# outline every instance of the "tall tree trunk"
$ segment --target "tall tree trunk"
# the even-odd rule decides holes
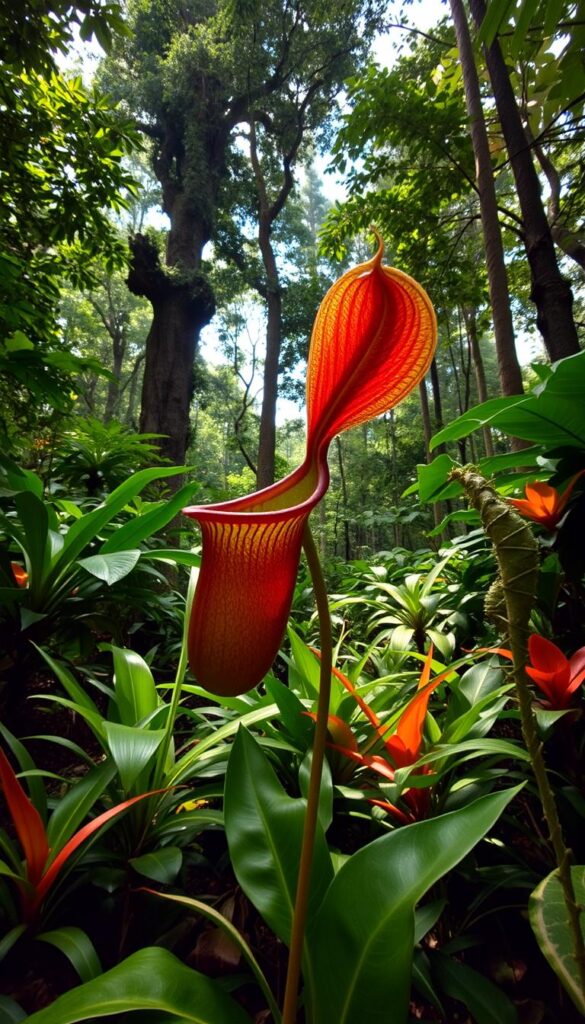
[[[558,266],[553,240],[542,200],[540,183],[537,175],[506,65],[499,42],[496,37],[489,48],[484,48],[493,94],[513,173],[524,226],[524,242],[531,273],[531,298],[537,308],[537,324],[552,362],[580,351],[572,312],[573,296],[568,282],[562,277]],[[485,0],[470,0],[470,7],[476,26],[480,27],[486,11]]]
[[[469,28],[462,0],[450,0],[450,4],[461,64],[467,110],[469,115],[471,135],[475,159],[476,175],[485,248],[489,291],[501,391],[503,395],[521,394],[523,390],[521,371],[516,352],[507,276],[496,194],[486,127],[483,112],[479,83]]]
[[[483,403],[488,400],[488,396],[484,365],[477,330],[476,310],[472,307],[467,307],[462,309],[469,347],[474,368],[479,402]],[[485,452],[490,457],[494,455],[493,441],[490,426],[486,425],[482,430]]]
[[[282,338],[282,299],[276,262],[270,239],[270,226],[261,211],[259,229],[259,243],[266,273],[266,301],[267,305],[266,348],[263,381],[263,393],[260,420],[257,466],[257,485],[259,489],[268,486],[274,481],[276,436],[276,411],[278,391],[278,379]]]
[[[347,516],[348,502],[348,497],[347,484],[343,456],[343,451],[341,438],[338,435],[335,439],[340,476],[343,507],[344,545],[344,556],[346,561],[349,561],[351,557],[351,549],[349,523]]]
[[[164,435],[160,443],[160,454],[178,466],[184,463],[188,441],[189,413],[193,390],[193,364],[200,331],[210,321],[215,309],[211,288],[203,276],[194,270],[186,281],[168,274],[161,268],[156,248],[145,236],[137,235],[131,241],[133,260],[128,278],[128,286],[133,293],[147,297],[153,306],[153,320],[147,337],[140,423],[140,432],[152,432]]]
[[[125,328],[122,324],[112,334],[112,353],[113,357],[112,372],[112,377],[109,379],[107,391],[104,415],[104,419],[107,424],[118,412],[118,408],[120,397],[120,386],[123,362],[126,344],[125,332]]]

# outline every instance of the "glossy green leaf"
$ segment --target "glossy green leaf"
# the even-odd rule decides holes
[[[460,485],[449,482],[449,474],[456,464],[452,458],[446,454],[441,454],[429,464],[417,466],[420,500],[424,502],[434,499],[436,495],[448,489],[458,494],[461,490]]]
[[[29,490],[16,495],[14,501],[26,540],[26,550],[30,565],[31,578],[30,585],[36,590],[40,584],[43,574],[45,554],[48,534],[48,515],[45,503]]]
[[[110,760],[94,767],[74,785],[70,789],[59,801],[50,818],[47,830],[47,837],[51,851],[50,860],[54,859],[57,853],[74,834],[98,799],[105,791],[116,774],[116,767]]]
[[[168,1015],[168,1019],[182,1021],[188,1024],[251,1024],[249,1017],[233,999],[215,982],[187,967],[163,948],[152,947],[143,949],[99,977],[64,994],[48,1007],[28,1017],[29,1024],[70,1024],[132,1011],[159,1011]],[[136,1016],[136,1024],[140,1024],[140,1017]]]
[[[308,936],[309,955],[313,966],[313,986],[309,991],[312,1024],[364,1024],[364,1006],[368,1008],[368,1024],[386,1024],[391,1006],[393,1024],[406,1024],[414,937],[414,907],[423,894],[465,856],[490,829],[518,790],[517,788],[481,798],[465,807],[432,820],[410,825],[374,841],[353,855],[338,872],[311,924]]]
[[[105,542],[100,549],[101,556],[111,552],[123,552],[135,547],[147,538],[152,536],[165,527],[184,506],[192,503],[193,497],[200,486],[192,483],[181,488],[170,497],[168,501],[163,502],[135,517],[115,531]]]
[[[542,952],[580,1012],[585,1015],[585,994],[582,989],[578,970],[573,955],[573,946],[562,888],[557,869],[542,880],[530,896],[528,906],[530,923]],[[571,866],[571,875],[575,892],[576,901],[581,907],[585,906],[585,865]],[[581,912],[581,929],[585,940],[585,920]]]
[[[585,446],[585,421],[582,414],[582,398],[585,387],[585,353],[581,352],[556,363],[549,377],[535,394],[492,399],[468,411],[432,438],[432,447],[466,436],[473,431],[489,425],[508,434],[543,445],[549,449],[559,446],[580,447]]]
[[[104,504],[76,521],[70,528],[65,538],[64,547],[51,572],[51,582],[59,578],[78,557],[89,542],[93,540],[118,512],[150,483],[155,480],[177,475],[185,471],[183,467],[175,467],[168,469],[157,468],[141,470],[133,475],[110,494]]]
[[[127,576],[135,567],[140,557],[140,550],[127,550],[120,552],[94,555],[78,560],[78,565],[95,577],[103,581],[110,586]]]
[[[42,657],[52,670],[63,687],[69,698],[80,706],[85,708],[97,716],[101,717],[96,704],[89,696],[86,691],[76,680],[67,666],[55,659],[42,648],[36,645],[34,645]]]
[[[271,703],[254,708],[249,712],[240,713],[238,717],[221,726],[202,739],[185,754],[178,761],[173,770],[169,775],[167,781],[169,785],[175,785],[192,775],[194,767],[198,761],[209,757],[214,748],[220,749],[226,739],[231,738],[241,727],[247,727],[275,717],[278,713],[278,708],[276,704]]]
[[[159,706],[159,699],[153,677],[150,668],[141,656],[133,651],[112,646],[115,676],[115,695],[121,722],[127,726],[134,726],[146,719]]]
[[[48,943],[61,951],[69,960],[82,982],[88,982],[102,973],[102,968],[93,944],[86,933],[82,929],[72,926],[69,926],[42,933],[37,936],[38,940]]]
[[[290,734],[298,744],[301,750],[306,749],[310,743],[314,728],[310,718],[305,713],[305,707],[294,692],[274,677],[269,677],[265,682],[266,691],[278,706],[282,722]]]
[[[299,681],[301,689],[301,695],[315,701],[319,691],[320,669],[318,660],[292,628],[289,625],[288,632],[293,660],[291,667]]]
[[[432,973],[445,993],[452,998],[461,1001],[470,1012],[476,1024],[517,1024],[518,1020],[516,1009],[508,997],[487,978],[475,970],[439,952],[433,956]]]
[[[152,893],[158,897],[178,904],[206,918],[224,931],[239,950],[255,977],[263,993],[275,1024],[280,1024],[281,1016],[279,1008],[275,1000],[267,980],[250,947],[244,938],[234,925],[217,910],[202,901],[188,897],[165,893]]]
[[[305,801],[287,796],[259,745],[245,729],[240,728],[233,745],[226,774],[224,806],[226,834],[234,871],[241,887],[279,938],[288,944],[290,936],[306,805]],[[308,915],[315,913],[333,876],[333,868],[322,830],[317,827]]]
[[[181,868],[183,856],[181,850],[176,847],[163,847],[155,851],[147,853],[137,857],[131,858],[129,862],[136,871],[145,877],[163,884],[173,884]]]
[[[164,737],[164,730],[148,730],[106,721],[104,727],[108,745],[119,774],[125,792],[129,793],[139,776],[153,758]]]

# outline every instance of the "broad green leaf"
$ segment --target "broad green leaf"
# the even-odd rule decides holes
[[[64,547],[51,572],[51,583],[59,578],[78,557],[89,542],[95,539],[103,528],[150,482],[185,472],[185,467],[174,467],[169,469],[145,469],[133,475],[110,494],[104,504],[76,521],[70,528],[65,538]]]
[[[115,531],[105,542],[100,549],[100,554],[125,551],[134,548],[144,540],[152,536],[167,525],[171,520],[186,505],[192,502],[193,496],[200,485],[188,484],[176,492],[170,499],[135,517]]]
[[[59,801],[50,818],[47,830],[47,836],[51,852],[50,861],[54,858],[86,818],[88,813],[116,775],[116,767],[110,760],[94,767],[74,785],[69,790]]]
[[[30,491],[22,491],[15,496],[14,501],[26,540],[26,553],[29,561],[31,578],[30,585],[36,593],[40,587],[43,575],[45,555],[48,535],[48,515],[45,503]]]
[[[275,717],[278,713],[278,706],[274,704],[268,704],[239,715],[239,717],[214,730],[210,735],[203,738],[182,757],[177,763],[167,779],[168,785],[176,785],[190,776],[193,765],[215,747],[220,748],[226,739],[231,738],[241,727],[247,727]]]
[[[530,923],[542,952],[575,1004],[580,1013],[585,1015],[585,998],[573,952],[573,946],[561,884],[557,870],[553,870],[537,887],[530,896],[528,907]],[[571,875],[577,904],[585,907],[585,865],[571,866]],[[585,924],[583,911],[579,923],[585,940]]]
[[[241,887],[273,931],[288,945],[290,939],[306,805],[305,801],[287,795],[258,744],[246,730],[241,727],[233,744],[226,775],[224,805],[226,835],[234,871]],[[332,863],[322,831],[318,824],[315,842],[308,916],[315,913],[333,876]],[[305,966],[310,980],[313,967],[308,961]]]
[[[181,549],[163,548],[161,549],[150,549],[142,552],[141,557],[144,560],[150,560],[166,562],[170,564],[179,564],[194,568],[200,567],[201,563],[201,555],[189,550]]]
[[[137,857],[131,858],[129,862],[137,872],[152,880],[165,884],[173,884],[181,868],[183,857],[181,850],[176,847],[163,847],[155,851],[147,853]]]
[[[4,476],[10,488],[16,491],[29,491],[35,494],[37,497],[42,498],[43,492],[43,484],[40,478],[33,472],[19,466],[0,454],[0,465],[2,468]]]
[[[188,897],[158,892],[153,894],[160,898],[168,900],[185,907],[206,918],[224,931],[239,950],[255,977],[263,993],[275,1024],[280,1024],[281,1014],[266,978],[246,940],[232,923],[217,910],[202,901]]]
[[[302,750],[309,745],[314,728],[310,718],[305,713],[305,707],[294,692],[274,677],[269,677],[265,682],[266,691],[278,706],[282,722],[290,734],[296,741]]]
[[[93,944],[86,933],[82,929],[72,926],[68,926],[37,935],[37,939],[52,945],[61,951],[69,960],[82,982],[90,981],[102,973],[102,968]]]
[[[301,686],[301,695],[312,700],[317,699],[319,690],[320,670],[319,661],[290,626],[287,631],[290,640],[293,663],[292,667],[299,679]]]
[[[78,565],[95,577],[103,581],[110,586],[127,576],[135,567],[140,557],[141,551],[136,549],[107,554],[99,554],[78,560]]]
[[[161,947],[144,948],[99,977],[64,994],[48,1007],[28,1017],[28,1024],[69,1024],[134,1011],[161,1011],[168,1015],[169,1021],[175,1020],[193,1024],[251,1024],[250,1018],[241,1008],[217,983],[184,965],[170,953]],[[135,1024],[141,1024],[139,1015]]]
[[[513,396],[491,399],[486,402],[472,408],[453,421],[432,437],[429,448],[433,450],[442,444],[451,441],[455,441],[467,436],[474,431],[482,429],[486,425],[491,424],[499,414],[508,412],[516,406],[522,404],[528,400],[526,395]]]
[[[493,41],[502,23],[514,5],[514,0],[490,0],[481,24],[479,32],[479,40],[484,43],[489,47]]]
[[[155,711],[160,703],[155,684],[150,668],[141,656],[135,652],[127,649],[110,646],[114,661],[116,701],[121,722],[128,726],[134,726],[140,723]]]
[[[462,1002],[469,1010],[476,1024],[517,1024],[518,1020],[516,1009],[508,997],[488,979],[475,970],[439,952],[433,956],[432,974],[439,981],[442,989],[447,995]]]
[[[450,485],[449,474],[456,464],[454,460],[446,454],[441,454],[428,465],[421,465],[417,467],[420,500],[426,502],[433,499],[435,495]],[[460,485],[454,484],[450,487],[458,489],[457,493],[461,492]]]
[[[53,658],[41,647],[34,645],[43,658],[52,670],[72,701],[99,717],[101,717],[96,704],[91,700],[86,691],[75,679],[71,672],[65,665]]]
[[[106,721],[103,726],[110,751],[117,768],[125,792],[129,793],[133,785],[141,773],[153,758],[164,736],[164,730],[148,730]]]
[[[457,689],[458,693],[464,697],[468,705],[472,706],[484,697],[498,689],[502,685],[503,677],[503,672],[496,657],[472,665],[463,675]]]
[[[406,1024],[407,1019],[414,936],[414,908],[424,893],[459,862],[485,835],[517,792],[516,788],[484,797],[457,811],[399,829],[363,847],[342,866],[330,886],[324,900],[310,924],[307,940],[313,971],[313,989],[309,992],[312,1024],[363,1024],[366,1006],[368,1024],[386,1024],[391,1006],[393,1024]]]
[[[34,343],[20,330],[16,330],[11,335],[4,339],[4,345],[7,352],[11,353],[25,350],[34,351],[35,347]]]
[[[585,387],[585,351],[556,362],[548,379],[533,394],[493,399],[465,413],[434,437],[432,441],[433,447],[445,441],[456,440],[488,424],[508,434],[542,445],[547,449],[563,446],[582,448],[585,444],[585,420],[582,414],[582,398]]]

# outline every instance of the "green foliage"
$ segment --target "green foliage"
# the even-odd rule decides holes
[[[172,561],[172,550],[144,550],[143,543],[167,525],[185,503],[192,499],[197,486],[185,485],[168,500],[141,503],[138,497],[145,487],[182,472],[181,468],[140,470],[129,477],[105,498],[103,503],[89,509],[66,499],[49,500],[43,497],[41,480],[35,475],[5,462],[0,517],[0,613],[3,624],[2,640],[3,668],[9,674],[22,672],[22,665],[31,657],[30,639],[60,645],[70,643],[79,650],[80,638],[96,627],[109,630],[109,636],[122,625],[106,612],[108,602],[119,609],[140,606],[146,592],[152,601],[152,583],[158,586],[165,581],[146,561],[142,589],[119,589],[116,585],[132,573],[139,560],[163,558]],[[24,569],[25,578],[18,577]]]
[[[529,901],[529,909],[530,921],[541,950],[580,1012],[585,1014],[585,995],[581,988],[579,974],[575,963],[572,943],[567,921],[562,889],[558,876],[558,870],[555,870],[543,880],[531,895]],[[582,906],[585,895],[584,866],[571,866],[571,874],[578,904]],[[581,927],[585,937],[585,929],[582,921]]]
[[[147,948],[140,951],[97,979],[63,996],[49,1007],[29,1016],[30,1024],[65,1024],[110,1016],[114,1013],[129,1011],[159,1011],[167,1022],[179,1020],[195,1024],[250,1024],[250,1018],[218,983],[185,966],[170,953],[160,948]]]
[[[68,383],[74,371],[85,366],[59,344],[57,317],[59,291],[66,277],[86,285],[95,278],[94,262],[101,259],[111,268],[124,263],[124,248],[107,212],[123,210],[134,181],[123,160],[139,142],[131,123],[101,94],[85,87],[79,77],[68,77],[57,71],[51,47],[65,49],[71,38],[71,21],[76,13],[84,15],[85,32],[105,36],[120,25],[120,6],[91,1],[80,5],[35,3],[0,11],[0,22],[8,22],[0,91],[2,106],[1,126],[5,142],[0,160],[0,258],[3,270],[0,294],[0,391],[3,433],[12,445],[18,431],[47,415],[41,404],[47,397],[53,408],[66,409],[70,404]],[[33,34],[34,42],[24,43]]]
[[[57,454],[52,461],[50,471],[54,481],[67,488],[70,494],[72,490],[85,491],[87,495],[94,496],[113,490],[131,474],[159,460],[157,446],[153,442],[158,435],[136,434],[115,420],[105,424],[94,418],[77,418],[58,440]]]

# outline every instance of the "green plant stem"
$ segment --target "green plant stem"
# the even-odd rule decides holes
[[[175,723],[188,663],[188,635],[191,609],[193,601],[198,572],[197,570],[191,570],[185,608],[181,648],[172,692],[172,696],[165,725],[165,733],[158,752],[158,758],[156,778],[156,787],[163,785],[166,772],[166,764],[173,737]]]
[[[321,656],[320,665],[320,686],[306,811],[294,909],[282,1018],[282,1024],[296,1024],[298,990],[306,921],[313,851],[318,816],[321,779],[326,742],[331,685],[332,655],[332,635],[327,593],[317,549],[310,529],[307,523],[303,538],[303,545],[312,580],[319,620]]]
[[[530,528],[507,503],[499,497],[492,486],[471,467],[452,471],[452,476],[460,481],[471,504],[479,511],[484,529],[493,544],[499,567],[506,605],[508,634],[513,661],[513,672],[518,700],[523,737],[530,760],[557,865],[558,873],[562,887],[575,959],[584,993],[585,991],[585,946],[580,924],[580,909],[576,900],[571,874],[572,855],[565,843],[554,795],[549,781],[532,705],[532,696],[526,675],[528,624],[535,596],[538,576],[538,549]]]

